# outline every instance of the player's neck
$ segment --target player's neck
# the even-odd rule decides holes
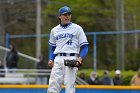
[[[61,23],[60,25],[63,27],[66,27],[70,24],[72,23],[70,22],[66,24]]]

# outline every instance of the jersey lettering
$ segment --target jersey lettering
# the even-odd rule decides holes
[[[69,40],[67,43],[67,45],[72,45],[72,40]]]
[[[61,33],[63,34],[58,34],[60,35],[56,36],[56,40],[58,40],[64,38],[73,38],[73,35],[69,33]]]

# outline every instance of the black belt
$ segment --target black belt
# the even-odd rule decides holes
[[[58,53],[60,54],[56,54],[56,56],[76,56],[78,54],[72,53]]]

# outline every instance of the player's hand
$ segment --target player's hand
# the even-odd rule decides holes
[[[80,57],[77,58],[77,61],[79,61],[79,63],[77,62],[77,64],[76,65],[79,65],[82,64],[82,58]],[[81,63],[79,64],[79,63]]]
[[[48,65],[51,69],[52,68],[54,64],[52,60],[49,60]]]

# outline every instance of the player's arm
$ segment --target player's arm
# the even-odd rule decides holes
[[[88,51],[88,44],[85,44],[81,46],[81,50],[78,58],[77,59],[78,61],[82,63],[82,58],[83,60],[86,55]]]
[[[88,42],[85,34],[82,27],[79,26],[78,33],[77,35],[80,46],[81,51],[80,52],[79,56],[77,60],[82,63],[82,58],[83,60],[86,55],[88,51]]]
[[[49,59],[48,66],[52,68],[53,66],[53,62],[55,57],[54,52],[54,51],[56,47],[57,46],[52,46],[50,45],[51,50],[50,51]]]
[[[55,38],[53,33],[53,29],[52,28],[50,35],[49,46],[50,44],[50,50],[49,59],[48,66],[52,68],[53,66],[53,62],[55,57],[54,53],[55,47],[56,49],[56,45]]]

